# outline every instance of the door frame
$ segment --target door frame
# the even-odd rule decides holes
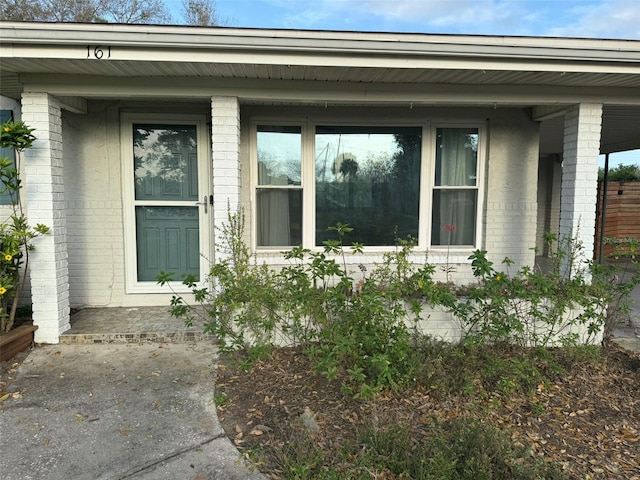
[[[135,209],[136,208],[133,145],[133,124],[150,123],[173,125],[195,125],[198,145],[197,153],[198,169],[198,183],[199,203],[205,196],[209,198],[212,193],[213,185],[210,137],[206,115],[181,114],[123,113],[121,117],[121,155],[123,206],[125,293],[130,294],[152,293],[163,294],[169,293],[167,287],[158,285],[157,282],[137,281],[137,236]],[[209,270],[213,249],[213,237],[211,233],[213,222],[213,208],[210,204],[205,207],[194,202],[198,207],[199,216],[200,276],[199,288],[207,285],[206,275]],[[188,293],[192,290],[183,285],[181,279],[169,283],[170,289],[177,293]]]

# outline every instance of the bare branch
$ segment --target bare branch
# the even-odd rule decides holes
[[[187,25],[200,26],[220,26],[226,23],[220,16],[216,5],[215,0],[182,0],[182,12],[184,20]]]

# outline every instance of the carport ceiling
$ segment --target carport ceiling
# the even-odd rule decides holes
[[[605,105],[603,109],[603,119],[600,150],[602,154],[640,149],[640,107]],[[560,154],[563,150],[564,116],[560,116],[541,122],[541,138],[540,151],[541,155]]]

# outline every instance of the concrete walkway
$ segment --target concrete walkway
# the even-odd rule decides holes
[[[0,475],[4,480],[51,479],[147,479],[151,480],[202,479],[265,479],[262,475],[246,467],[237,450],[226,437],[218,421],[214,401],[214,387],[216,350],[211,341],[187,344],[147,343],[77,345],[55,345],[35,348],[18,370],[18,377],[7,387],[19,394],[0,403]]]

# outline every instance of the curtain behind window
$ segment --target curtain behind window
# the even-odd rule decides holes
[[[258,183],[256,192],[257,226],[257,246],[292,246],[301,245],[302,211],[301,156],[301,126],[258,125],[257,130]]]
[[[474,128],[437,128],[435,181],[433,203],[432,245],[473,245],[475,241],[476,213],[477,209],[477,164],[478,130]],[[476,187],[476,188],[454,188],[456,187]]]

